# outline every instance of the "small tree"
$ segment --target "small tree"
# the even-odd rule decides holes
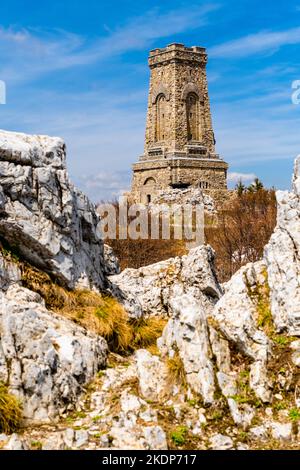
[[[246,189],[246,188],[241,179],[240,179],[236,185],[235,188],[236,192],[237,190],[238,196],[241,196],[244,192]]]
[[[255,192],[257,192],[265,188],[264,187],[263,183],[258,179],[260,178],[255,178],[253,183],[248,187],[248,191],[252,193]]]

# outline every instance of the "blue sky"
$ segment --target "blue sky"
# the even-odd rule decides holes
[[[130,186],[131,165],[143,151],[143,145],[149,74],[147,63],[148,50],[174,42],[207,47],[209,56],[208,75],[212,112],[218,152],[229,162],[231,186],[241,174],[248,183],[256,174],[266,185],[284,189],[290,187],[293,160],[300,151],[300,105],[291,104],[292,82],[300,79],[300,0],[259,0],[182,1],[130,0],[67,0],[61,1],[1,0],[0,21],[0,80],[5,80],[7,87],[7,105],[0,105],[0,127],[7,130],[56,135],[65,138],[68,148],[68,168],[73,181],[96,201],[109,198]]]

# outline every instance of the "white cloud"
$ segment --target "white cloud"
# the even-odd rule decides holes
[[[205,5],[178,9],[162,14],[156,9],[150,11],[142,16],[133,18],[130,22],[111,31],[107,35],[90,41],[81,36],[60,30],[55,30],[50,33],[41,31],[24,29],[17,31],[11,28],[7,29],[0,27],[0,57],[1,61],[0,76],[7,81],[26,81],[52,71],[67,69],[76,66],[88,65],[107,58],[130,51],[148,49],[156,39],[166,37],[199,27],[207,23],[207,15],[220,7],[216,4],[210,3]]]
[[[17,82],[29,80],[51,71],[68,68],[68,67],[81,64],[80,54],[74,54],[74,51],[78,50],[83,46],[84,40],[78,36],[64,31],[55,31],[51,33],[43,34],[38,34],[24,29],[20,31],[15,31],[11,29],[0,28],[0,54],[1,62],[0,75],[8,82],[14,81]]]
[[[233,172],[229,172],[228,175],[228,182],[231,183],[237,183],[240,181],[242,181],[244,183],[249,183],[253,182],[256,177],[257,176],[253,173],[245,173]]]
[[[1,116],[1,127],[12,130],[61,136],[66,140],[68,152],[68,166],[71,177],[79,187],[90,195],[95,201],[116,196],[130,185],[131,163],[136,161],[143,148],[145,117],[147,102],[147,84],[137,83],[134,91],[125,89],[120,83],[120,76],[112,76],[109,81],[102,80],[84,84],[93,91],[81,90],[77,93],[66,90],[61,91],[46,78],[46,74],[79,66],[87,66],[130,51],[149,49],[157,38],[164,38],[200,27],[208,21],[208,15],[218,8],[218,4],[210,3],[206,5],[192,5],[187,8],[181,8],[162,13],[157,9],[153,9],[142,16],[133,18],[128,22],[112,30],[106,27],[104,34],[91,40],[78,35],[59,30],[47,32],[41,30],[5,28],[0,26],[0,77],[8,83],[9,92],[14,93],[13,102],[9,102]],[[43,76],[43,86],[34,81]],[[77,73],[84,74],[84,68]]]
[[[124,194],[124,192],[128,191],[130,187],[130,170],[126,171],[114,171],[116,172],[108,171],[101,171],[94,175],[86,175],[78,178],[77,183],[80,187],[95,203],[99,202],[104,201],[104,202],[112,200]]]
[[[209,51],[210,57],[223,58],[234,58],[245,57],[260,53],[273,52],[282,47],[287,45],[300,44],[300,27],[297,28],[294,28],[283,31],[263,31],[242,37],[238,39],[226,42],[222,44],[212,47]]]
[[[286,106],[279,106],[264,110],[258,106],[251,109],[249,105],[243,108],[241,104],[228,103],[219,106],[215,115],[215,132],[217,140],[217,149],[226,159],[239,166],[280,160],[291,159],[299,153],[299,146],[300,106],[297,107],[287,103]],[[269,170],[273,171],[273,165],[271,165]]]

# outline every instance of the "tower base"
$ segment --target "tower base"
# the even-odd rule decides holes
[[[132,183],[131,196],[134,201],[144,203],[150,203],[159,191],[170,189],[186,189],[190,187],[196,187],[205,190],[227,190],[227,174],[228,164],[219,158],[211,158],[203,159],[177,156],[173,156],[173,158],[155,159],[149,161],[149,157],[143,161],[143,156],[138,163],[133,164],[133,179]]]

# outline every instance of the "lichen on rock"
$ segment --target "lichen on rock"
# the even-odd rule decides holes
[[[66,147],[63,139],[45,136],[32,136],[24,134],[0,131],[0,234],[10,245],[15,246],[24,258],[34,265],[53,275],[58,281],[70,288],[103,288],[105,278],[104,273],[103,244],[97,229],[99,218],[94,207],[87,197],[73,186],[68,177],[66,166]]]

